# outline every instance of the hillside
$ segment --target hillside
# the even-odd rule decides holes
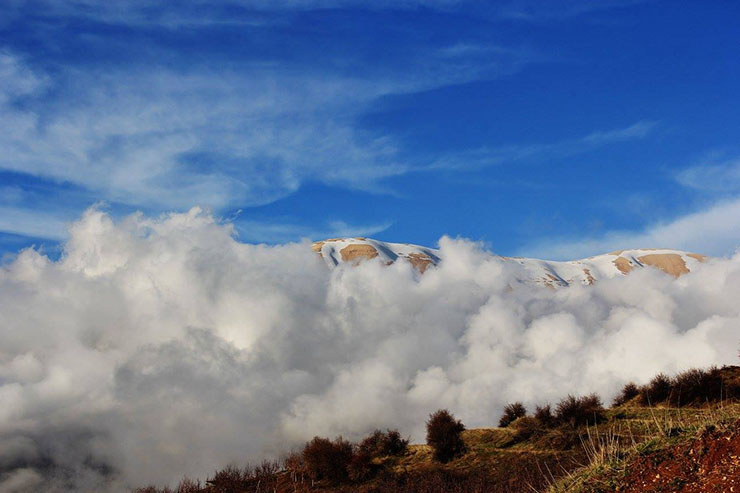
[[[504,264],[508,264],[519,270],[519,282],[555,287],[562,287],[578,283],[588,285],[600,279],[610,278],[627,274],[633,270],[649,267],[656,268],[675,277],[688,273],[707,260],[705,256],[698,254],[669,249],[634,249],[622,250],[578,260],[566,261],[552,261],[528,258],[492,256]],[[367,238],[340,238],[313,242],[313,248],[331,267],[343,264],[355,264],[361,261],[376,259],[386,264],[401,260],[409,262],[421,273],[443,261],[443,255],[439,250],[410,244],[384,242]]]
[[[434,461],[431,446],[420,444],[410,445],[402,452],[377,456],[365,464],[361,475],[340,480],[314,479],[299,453],[290,455],[281,464],[266,462],[255,468],[227,468],[217,473],[206,483],[184,480],[178,493],[295,492],[534,492],[562,493],[566,492],[649,491],[697,492],[736,491],[740,488],[740,377],[740,366],[706,370],[690,370],[671,378],[659,375],[644,387],[627,386],[611,407],[604,408],[588,399],[565,397],[550,414],[550,407],[540,408],[535,414],[517,418],[507,426],[466,430],[462,435],[466,448],[464,454],[444,464]],[[139,489],[136,493],[155,493],[165,491],[152,487]],[[568,403],[589,402],[591,407],[568,407]],[[348,466],[356,474],[355,461]]]

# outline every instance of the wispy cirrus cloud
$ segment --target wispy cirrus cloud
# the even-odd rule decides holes
[[[429,168],[436,169],[472,169],[514,162],[527,161],[535,161],[547,158],[561,158],[580,154],[595,150],[608,145],[628,141],[644,139],[658,127],[658,122],[649,120],[642,120],[625,127],[608,130],[599,130],[579,138],[544,144],[517,145],[497,147],[482,147],[463,152],[449,154],[433,161]]]
[[[0,125],[0,168],[85,187],[97,198],[135,206],[162,208],[185,208],[197,203],[217,209],[265,204],[295,191],[306,179],[356,189],[378,191],[378,180],[408,172],[415,164],[403,158],[398,142],[388,136],[367,134],[353,122],[377,97],[418,91],[512,71],[526,61],[509,51],[488,50],[487,60],[481,57],[482,51],[454,53],[444,49],[423,54],[408,52],[409,71],[399,64],[356,76],[330,71],[318,75],[312,68],[255,62],[216,72],[207,65],[178,70],[157,66],[127,67],[121,70],[96,68],[61,70],[52,76],[27,64],[23,57],[9,52],[3,53],[0,68],[5,83],[0,98],[4,117]]]
[[[539,22],[556,21],[611,9],[626,7],[646,2],[648,0],[605,0],[597,2],[582,0],[553,0],[546,2],[527,0],[509,0],[492,3],[479,0],[378,0],[370,2],[359,0],[253,0],[246,2],[231,0],[186,0],[177,4],[178,9],[173,9],[165,3],[160,4],[142,0],[132,0],[125,2],[109,2],[101,0],[7,0],[5,6],[9,15],[30,10],[41,12],[43,16],[87,18],[113,24],[157,25],[175,28],[185,26],[221,24],[257,25],[273,22],[274,18],[265,17],[264,14],[315,11],[334,9],[356,9],[370,11],[390,10],[397,11],[416,9],[435,10],[443,12],[474,12],[487,18],[508,21]]]
[[[650,217],[651,202],[641,195],[627,197],[624,204],[613,204],[613,206],[632,210],[642,221],[647,219],[647,226],[634,230],[612,230],[598,236],[566,237],[554,237],[541,239],[520,249],[519,254],[554,259],[570,259],[598,254],[617,249],[640,248],[675,248],[718,256],[728,256],[740,247],[740,158],[729,158],[723,153],[712,152],[704,159],[707,163],[684,168],[675,175],[675,181],[687,188],[704,193],[705,204],[691,212],[671,218]],[[649,128],[636,125],[622,131],[598,133],[598,140],[607,135],[613,138],[643,135]]]
[[[168,1],[161,3],[144,0],[131,0],[124,2],[112,2],[100,0],[8,0],[4,6],[9,19],[29,11],[46,18],[83,18],[111,24],[148,26],[156,25],[168,28],[219,25],[229,25],[256,26],[273,24],[281,21],[270,14],[295,13],[333,9],[389,10],[430,9],[451,10],[467,4],[479,3],[462,0],[381,0],[370,2],[359,0],[251,0],[247,2],[232,0],[188,0],[177,3],[177,8],[172,8]]]
[[[300,224],[292,224],[287,221],[273,222],[264,222],[247,220],[237,222],[236,230],[241,241],[253,242],[286,243],[293,241],[297,238],[303,238],[309,240],[323,239],[327,238],[369,236],[385,231],[392,226],[393,222],[388,222],[376,224],[350,224],[343,221],[332,221],[328,223],[311,226]]]
[[[498,5],[497,13],[501,18],[529,22],[543,22],[566,19],[587,14],[611,9],[627,7],[644,3],[650,0],[603,0],[598,2],[585,0],[552,0],[545,2],[534,0],[511,0]]]
[[[684,186],[698,190],[713,193],[737,192],[740,191],[740,158],[732,158],[721,160],[711,159],[708,163],[694,166],[681,170],[676,177],[677,181]]]
[[[35,238],[42,238],[56,240],[61,240],[66,238],[66,232],[68,221],[68,215],[51,212],[45,212],[23,207],[18,207],[4,206],[0,205],[0,231]]]

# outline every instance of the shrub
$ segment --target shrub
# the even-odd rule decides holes
[[[720,371],[717,367],[713,367],[708,370],[695,369],[691,369],[678,374],[671,382],[672,388],[668,400],[671,405],[678,406],[693,404],[699,404],[707,402],[720,400],[723,396],[723,379]]]
[[[671,381],[668,376],[663,373],[659,373],[646,385],[640,389],[640,394],[641,400],[644,404],[653,405],[667,400],[671,392]]]
[[[431,415],[426,424],[427,432],[426,438],[427,444],[433,448],[434,454],[434,458],[440,462],[445,463],[465,452],[465,445],[462,439],[462,432],[466,429],[461,421],[455,419],[453,415],[446,410],[439,410]]]
[[[314,439],[306,444],[302,452],[302,456],[306,471],[313,480],[326,480],[331,483],[339,483],[348,479],[348,466],[353,457],[353,448],[351,443],[339,437],[333,442],[326,438],[314,437]]]
[[[536,406],[535,410],[534,417],[543,427],[552,427],[555,423],[555,419],[552,413],[550,404],[547,404],[543,406]]]
[[[403,455],[407,452],[409,441],[409,439],[403,439],[398,431],[394,429],[392,430],[387,430],[383,443],[383,449],[384,455],[391,456],[398,456]]]
[[[555,419],[558,424],[567,425],[573,428],[583,425],[590,425],[604,420],[604,410],[599,396],[595,394],[581,397],[575,397],[570,395],[558,403],[556,408]]]
[[[251,476],[249,466],[243,471],[235,465],[230,464],[215,473],[213,477],[207,480],[208,484],[217,489],[236,488],[242,486],[245,481]]]
[[[302,452],[292,451],[288,453],[283,455],[282,460],[282,464],[283,468],[289,471],[296,472],[300,472],[304,470],[304,464],[303,459]]]
[[[504,407],[504,411],[499,421],[499,427],[507,427],[511,423],[517,419],[526,416],[526,409],[521,402],[516,402],[508,404]]]
[[[613,402],[613,406],[615,407],[623,405],[634,398],[640,394],[640,390],[638,386],[632,382],[628,382],[623,388],[619,394],[614,398]]]
[[[516,442],[523,441],[541,433],[543,430],[543,425],[538,419],[528,416],[523,416],[514,421],[511,426],[515,432],[514,438]]]
[[[400,433],[395,430],[387,430],[384,434],[381,430],[376,430],[370,435],[363,439],[358,446],[358,453],[366,454],[373,458],[377,457],[394,456],[403,455],[407,449],[409,441],[402,439]]]
[[[201,492],[201,484],[199,480],[193,480],[187,477],[181,480],[176,489],[174,493],[197,493]]]

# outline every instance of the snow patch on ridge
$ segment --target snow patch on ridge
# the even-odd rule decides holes
[[[552,261],[529,258],[492,256],[503,263],[519,265],[519,282],[534,284],[555,288],[577,284],[590,285],[597,281],[627,274],[633,270],[648,267],[656,268],[676,278],[693,270],[708,259],[703,255],[670,249],[633,249],[617,251],[605,254],[572,261]],[[366,238],[340,238],[314,242],[313,248],[331,268],[343,264],[356,264],[362,261],[375,259],[386,264],[391,264],[400,258],[409,262],[421,273],[443,260],[439,250],[406,243],[392,243]]]

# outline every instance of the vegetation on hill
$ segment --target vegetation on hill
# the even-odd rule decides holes
[[[547,491],[551,493],[615,491],[740,491],[740,366],[687,371],[672,377],[660,374],[643,387],[628,383],[607,409],[597,395],[567,396],[553,407],[544,403],[530,416],[519,402],[507,406],[501,421],[506,427],[465,430],[464,425],[444,409],[429,416],[427,445],[409,445],[396,430],[376,431],[355,444],[338,437],[333,440],[317,437],[307,443],[303,449],[278,461],[240,468],[230,465],[203,482],[185,479],[175,489],[139,488],[135,493],[328,492],[516,492]]]

